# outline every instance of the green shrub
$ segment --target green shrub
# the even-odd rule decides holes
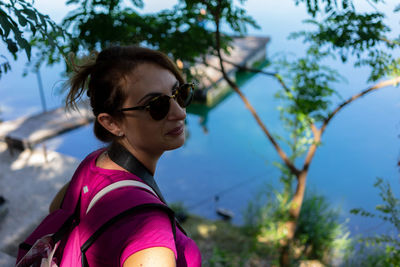
[[[400,266],[400,200],[393,194],[390,183],[378,177],[374,185],[379,190],[379,194],[383,204],[375,206],[376,213],[372,213],[361,208],[351,210],[351,213],[366,217],[375,217],[379,218],[385,222],[387,222],[392,226],[393,230],[391,235],[385,234],[378,234],[374,236],[360,238],[359,240],[363,245],[362,249],[370,247],[375,248],[371,254],[374,254],[374,257],[366,256],[353,261],[358,261],[358,265],[361,262],[370,263],[370,259],[373,258],[377,261],[374,266]]]
[[[325,197],[316,194],[312,194],[305,197],[299,219],[295,237],[292,255],[295,260],[315,259],[328,263],[334,258],[343,258],[350,248],[351,242],[347,228],[344,223],[339,223],[339,209],[335,209],[331,208]],[[244,215],[245,223],[245,229],[248,234],[254,235],[256,242],[268,247],[271,253],[277,254],[280,245],[279,242],[284,236],[285,232],[281,230],[283,225],[289,220],[289,195],[272,189],[257,196],[256,200],[250,202]]]
[[[349,267],[357,266],[368,267],[393,267],[398,265],[389,264],[386,259],[387,259],[386,253],[384,248],[380,247],[376,247],[366,246],[365,244],[361,244],[361,245],[356,251],[342,266]]]
[[[314,194],[304,199],[304,200],[295,235],[295,242],[297,242],[297,247],[301,248],[301,252],[300,255],[305,255],[307,259],[317,259],[323,262],[329,263],[333,259],[343,258],[350,248],[351,242],[347,228],[344,223],[340,223],[339,220],[340,210],[337,208],[331,208],[325,197]]]

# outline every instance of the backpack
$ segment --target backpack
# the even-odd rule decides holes
[[[171,221],[174,238],[176,240],[175,216],[173,211],[159,199],[151,187],[141,182],[134,180],[124,180],[113,183],[98,191],[92,199],[86,211],[86,215],[79,222],[79,199],[82,183],[81,179],[72,179],[71,183],[66,194],[61,208],[49,214],[23,243],[19,247],[16,267],[51,267],[76,266],[89,267],[85,253],[98,237],[117,221],[123,217],[145,209],[159,209],[167,213]],[[129,201],[134,186],[146,190],[146,196],[135,202]]]

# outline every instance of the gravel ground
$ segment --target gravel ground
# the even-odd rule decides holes
[[[10,257],[15,257],[17,252],[17,246],[48,213],[48,207],[50,202],[56,193],[71,177],[79,162],[77,159],[52,151],[47,151],[47,162],[45,159],[42,147],[31,151],[27,150],[20,153],[10,154],[5,143],[0,142],[0,196],[3,196],[6,200],[5,204],[0,205],[0,267],[13,266],[14,262],[10,263]]]

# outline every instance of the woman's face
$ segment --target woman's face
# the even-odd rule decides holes
[[[184,144],[185,138],[185,126],[184,121],[186,117],[186,110],[180,107],[174,99],[171,98],[169,111],[165,118],[157,121],[153,119],[148,111],[144,110],[137,110],[125,111],[123,119],[121,123],[121,129],[124,134],[124,144],[127,140],[128,149],[132,149],[137,153],[146,153],[147,155],[160,156],[164,151],[179,148]],[[173,91],[179,84],[175,76],[168,70],[157,65],[149,63],[142,63],[134,70],[127,80],[127,97],[122,108],[147,105],[149,101],[158,95],[162,94],[171,96]]]

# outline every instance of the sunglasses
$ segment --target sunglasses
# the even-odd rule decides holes
[[[191,103],[193,97],[194,89],[194,83],[188,83],[180,86],[173,92],[172,96],[164,95],[160,95],[155,97],[146,104],[148,105],[125,108],[120,109],[121,112],[133,110],[145,110],[149,112],[151,116],[154,120],[161,120],[166,117],[169,111],[170,107],[170,98],[175,99],[180,106],[180,107],[185,108]]]

